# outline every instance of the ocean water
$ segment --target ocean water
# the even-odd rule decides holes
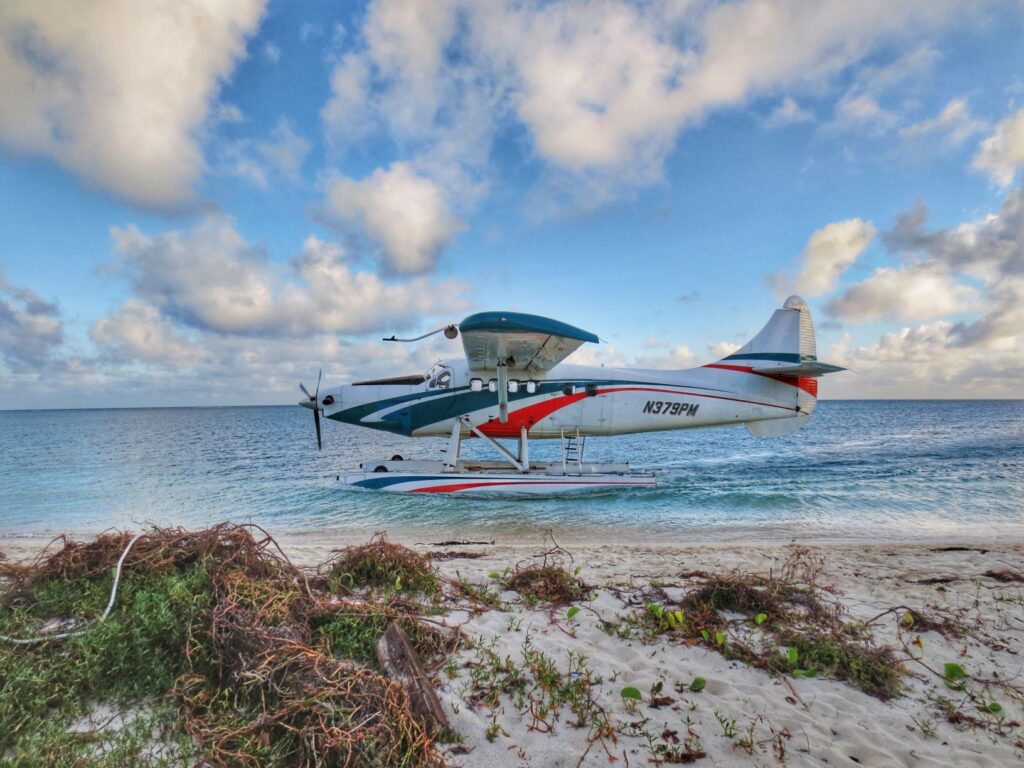
[[[324,424],[324,451],[317,453],[310,411],[295,406],[267,407],[29,411],[0,411],[0,534],[90,533],[145,524],[199,526],[227,520],[256,522],[277,531],[423,529],[424,535],[446,532],[454,537],[524,534],[549,528],[631,539],[717,540],[804,539],[941,539],[1004,536],[1024,539],[1024,401],[824,401],[807,428],[775,440],[755,440],[743,427],[589,439],[585,457],[597,461],[630,460],[635,467],[657,471],[659,487],[546,498],[478,498],[408,496],[346,489],[335,481],[336,474],[356,468],[360,461],[400,454],[410,458],[437,458],[445,440],[404,438],[329,422]],[[531,442],[531,458],[555,458],[559,450],[556,440]],[[480,440],[464,443],[466,454],[485,456]]]

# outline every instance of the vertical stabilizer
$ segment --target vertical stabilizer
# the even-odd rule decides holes
[[[844,369],[817,361],[815,332],[809,308],[801,296],[789,296],[782,308],[776,310],[769,321],[753,339],[734,353],[723,359],[722,364],[748,369],[751,373],[778,379],[792,385],[795,390],[795,416],[783,419],[774,419],[747,423],[748,430],[757,437],[781,436],[798,429],[809,420],[816,407],[818,387],[817,377]]]

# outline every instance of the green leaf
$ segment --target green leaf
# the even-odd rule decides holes
[[[727,635],[721,631],[717,631],[715,634],[716,645],[724,645],[727,639]]]
[[[790,665],[796,665],[799,659],[799,655],[798,650],[794,647],[790,647],[787,651],[787,657]]]
[[[488,575],[490,579],[497,580],[501,578],[501,575],[496,571],[491,571]]]
[[[571,606],[567,611],[566,616],[569,621],[572,621],[575,616],[580,612],[580,608],[577,606]]]
[[[947,680],[963,680],[966,676],[966,671],[958,664],[950,662],[944,665],[944,673]]]
[[[676,610],[674,613],[678,624],[681,625],[685,622],[685,616],[682,610]]]
[[[914,614],[908,611],[902,615],[902,623],[907,627],[912,627],[915,622]]]
[[[651,690],[652,695],[660,694],[663,689],[663,685],[664,685],[663,681],[659,681],[652,685]]]
[[[703,690],[706,686],[707,682],[705,678],[701,677],[697,677],[690,683],[689,690],[693,692],[699,692]]]
[[[806,670],[802,670],[798,669],[793,671],[794,677],[803,678],[812,678],[816,677],[817,673],[816,668],[811,668]]]
[[[628,686],[630,687],[625,687],[621,690],[620,694],[623,699],[628,699],[638,701],[642,700],[641,692],[636,687]]]
[[[984,713],[995,715],[1000,714],[1003,710],[1002,706],[997,702],[992,702],[984,706],[977,706],[978,710]]]
[[[757,614],[755,618],[755,622],[757,626],[762,625],[768,618],[767,614],[762,612]]]
[[[705,629],[701,630],[701,635],[705,642],[710,642],[711,638],[709,631]]]

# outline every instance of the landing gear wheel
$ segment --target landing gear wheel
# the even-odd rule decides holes
[[[398,454],[391,456],[391,461],[402,461],[404,460],[402,455]]]
[[[374,468],[373,472],[378,473],[383,472],[387,472],[388,470],[386,466],[382,465],[378,465],[378,466]]]

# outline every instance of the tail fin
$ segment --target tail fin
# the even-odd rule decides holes
[[[772,437],[784,435],[799,429],[809,420],[816,406],[817,396],[817,377],[846,369],[817,361],[815,333],[809,309],[802,298],[794,295],[788,298],[781,309],[777,309],[762,330],[749,342],[723,361],[752,366],[754,373],[783,378],[797,386],[796,415],[792,417],[747,423],[748,430],[757,437]]]

